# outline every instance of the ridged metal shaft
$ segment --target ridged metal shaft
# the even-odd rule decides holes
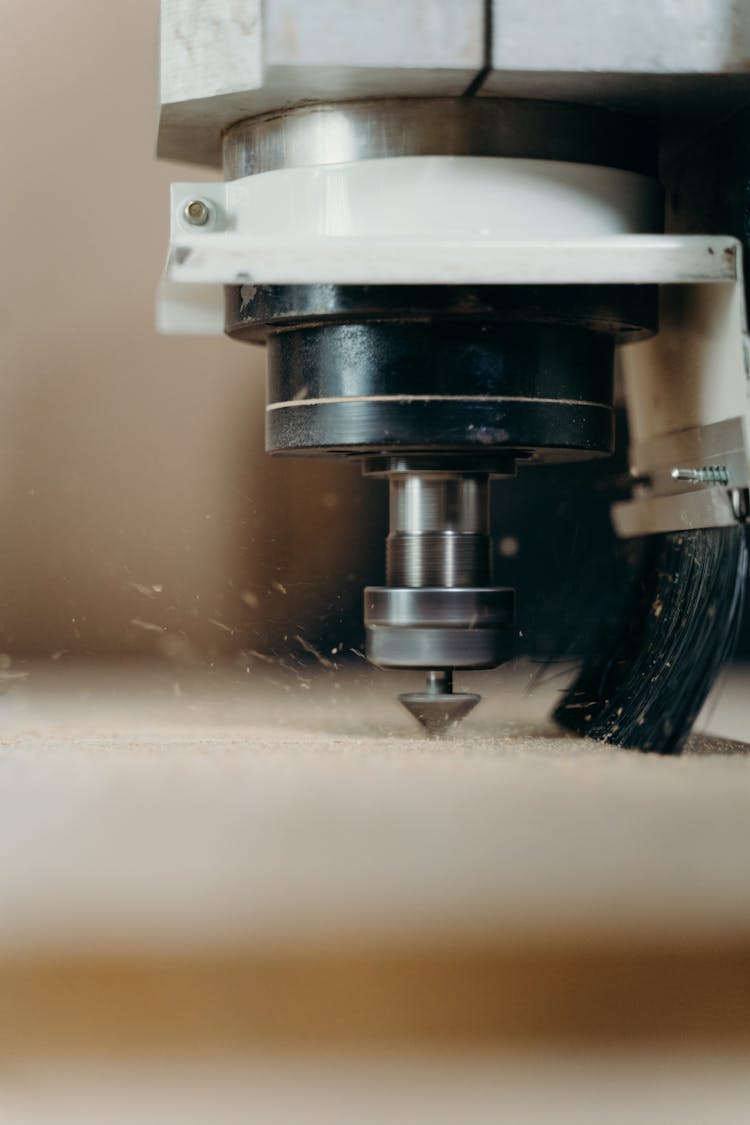
[[[418,588],[427,586],[447,588],[485,586],[489,584],[491,551],[489,524],[488,480],[486,475],[455,475],[437,476],[415,473],[392,476],[390,483],[391,530],[387,540],[387,586]]]

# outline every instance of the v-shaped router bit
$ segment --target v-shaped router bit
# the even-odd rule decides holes
[[[426,692],[402,695],[398,698],[432,736],[455,726],[479,701],[479,695],[452,694],[453,670],[484,669],[499,665],[511,656],[514,613],[513,590],[491,586],[491,544],[489,522],[489,473],[479,460],[445,458],[441,469],[437,460],[401,457],[366,466],[373,475],[386,475],[390,482],[390,531],[387,541],[387,586],[365,590],[365,616],[368,658],[380,667],[427,670]]]
[[[438,736],[448,731],[470,713],[482,698],[478,694],[464,693],[453,693],[452,671],[444,671],[428,671],[426,677],[426,691],[421,693],[404,693],[399,696],[399,700],[423,727],[429,736]]]

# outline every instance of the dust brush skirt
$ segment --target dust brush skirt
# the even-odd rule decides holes
[[[748,564],[747,533],[743,526],[670,533],[643,539],[630,599],[618,620],[606,627],[553,716],[566,729],[612,744],[662,754],[678,754],[722,666],[732,653],[742,612]]]

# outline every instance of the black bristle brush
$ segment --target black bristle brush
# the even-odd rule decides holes
[[[640,556],[631,595],[614,627],[606,627],[553,716],[567,730],[615,745],[662,754],[678,754],[722,666],[732,652],[742,612],[748,562],[746,528],[740,526],[692,530],[651,536],[641,541]]]

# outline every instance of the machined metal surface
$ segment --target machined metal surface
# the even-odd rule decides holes
[[[268,340],[266,446],[273,452],[321,452],[357,455],[396,451],[516,452],[520,455],[552,460],[610,453],[613,439],[612,402],[613,342],[605,336],[572,328],[547,325],[497,325],[441,320],[424,323],[381,323],[317,325],[272,333]]]
[[[627,4],[604,0],[594,6],[582,5],[576,0],[491,0],[491,56],[492,70],[482,88],[490,92],[501,88],[502,77],[525,74],[567,76],[570,90],[587,75],[596,79],[610,98],[618,91],[622,98],[639,96],[637,77],[652,79],[640,93],[641,102],[653,97],[659,88],[653,77],[672,78],[671,88],[680,94],[679,77],[743,75],[750,60],[750,8],[733,0],[679,0],[632,0]],[[666,81],[661,84],[664,95],[670,88]]]
[[[490,570],[488,479],[485,475],[451,474],[394,473],[390,481],[390,530],[387,541],[386,568],[388,586],[400,587],[471,587],[488,585]]]
[[[646,338],[655,327],[655,291],[647,286],[583,287],[406,287],[276,286],[227,289],[228,334],[242,340],[268,339],[267,447],[275,452],[377,453],[387,449],[503,450],[548,461],[610,452],[612,440],[611,387],[613,340]]]
[[[603,0],[593,7],[566,0],[388,0],[353,5],[350,0],[167,0],[162,0],[159,154],[167,158],[220,166],[222,133],[242,119],[313,102],[349,99],[439,97],[469,95],[557,100],[636,110],[670,125],[681,115],[689,127],[719,119],[744,103],[749,90],[750,20],[745,5],[732,0],[634,0],[629,4]]]
[[[354,4],[349,0],[194,0],[162,0],[159,153],[166,158],[221,164],[221,133],[239,119],[305,102],[349,98],[462,95],[475,81],[485,62],[486,0],[388,0]]]
[[[355,161],[408,156],[477,156],[526,158],[599,165],[653,175],[656,170],[656,136],[635,118],[607,110],[556,103],[506,99],[428,98],[382,99],[307,106],[242,121],[227,131],[223,140],[223,169],[227,180],[281,169],[346,163]]]
[[[369,661],[380,668],[422,670],[441,669],[485,670],[497,667],[513,656],[513,634],[511,630],[494,630],[464,627],[374,627],[366,626],[366,653]]]
[[[647,487],[656,489],[660,492],[680,492],[680,481],[698,480],[703,483],[721,483],[734,487],[750,487],[750,465],[748,461],[748,422],[744,416],[736,416],[722,421],[663,434],[632,446],[630,454],[634,477],[648,479]],[[724,470],[723,477],[700,476],[700,472],[719,466]],[[697,477],[674,475],[680,466],[689,468]]]
[[[368,588],[365,599],[365,618],[367,623],[375,626],[408,627],[419,621],[425,627],[440,627],[447,626],[485,628],[504,628],[513,626],[514,600],[513,591],[505,588],[481,587],[442,589],[388,586]]]
[[[365,590],[365,618],[368,659],[383,667],[441,669],[494,667],[508,659],[512,650],[514,611],[514,591],[491,586],[491,547],[488,498],[488,473],[473,472],[467,460],[463,469],[425,470],[414,466],[389,472],[391,525],[387,543],[387,586]]]
[[[437,320],[512,325],[553,325],[582,328],[614,339],[619,343],[630,343],[647,338],[657,330],[658,315],[656,286],[631,284],[588,285],[584,284],[554,285],[355,285],[315,284],[307,285],[253,285],[225,287],[226,331],[232,338],[251,343],[263,343],[270,332],[302,323],[364,323],[388,320],[432,323]]]
[[[613,523],[621,538],[705,528],[729,527],[746,521],[750,480],[750,434],[747,392],[748,349],[746,316],[740,257],[736,255],[736,278],[725,284],[696,284],[690,287],[665,287],[661,292],[660,335],[623,353],[622,369],[631,445],[630,459],[634,480],[634,499],[613,505]],[[688,469],[698,473],[719,467],[721,479],[684,479],[673,470]]]
[[[422,726],[430,736],[437,736],[447,732],[471,712],[480,701],[480,695],[468,693],[454,693],[452,671],[428,671],[426,678],[426,690],[422,693],[404,693],[399,696],[399,700]]]
[[[630,455],[634,482],[634,499],[613,505],[613,519],[618,533],[622,538],[707,527],[727,527],[747,520],[746,496],[750,482],[748,423],[745,417],[739,416],[723,421],[666,433],[632,446]]]
[[[676,494],[638,498],[612,505],[612,518],[617,535],[622,538],[631,538],[705,528],[732,527],[739,523],[738,513],[740,509],[730,490],[715,486],[707,486]]]
[[[477,237],[397,239],[393,237],[376,240],[357,236],[293,238],[281,234],[270,239],[259,236],[227,239],[225,233],[177,233],[173,236],[166,276],[170,283],[234,285],[411,285],[522,286],[713,285],[736,282],[742,273],[741,247],[736,239],[719,236],[627,235],[548,240],[488,240]],[[217,332],[224,326],[221,315]]]

